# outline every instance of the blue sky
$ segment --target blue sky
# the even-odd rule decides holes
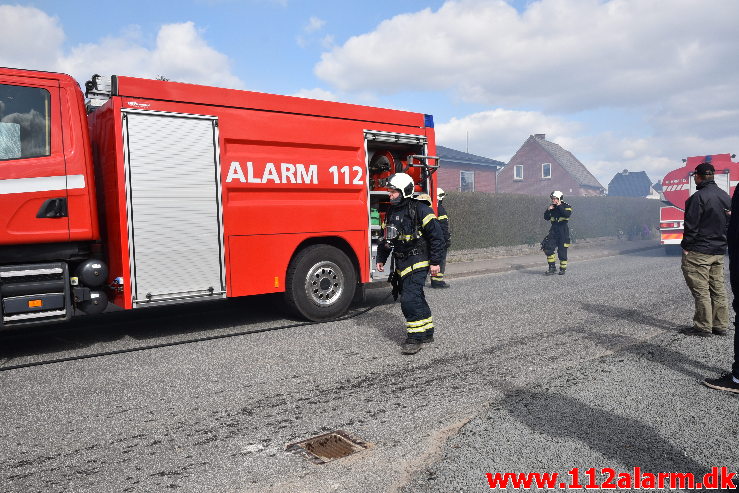
[[[83,82],[94,72],[149,77],[163,75],[173,80],[411,110],[435,115],[438,143],[467,151],[481,155],[506,162],[530,134],[540,133],[574,153],[605,186],[620,170],[646,171],[655,182],[687,156],[739,151],[739,67],[736,49],[739,44],[739,2],[732,0],[436,0],[352,2],[333,0],[207,0],[98,2],[37,0],[9,3],[0,1],[0,23],[4,29],[0,66],[63,71]]]

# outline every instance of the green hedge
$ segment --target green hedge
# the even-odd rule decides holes
[[[449,192],[444,200],[452,229],[452,250],[526,244],[538,244],[548,232],[550,223],[544,220],[543,215],[550,202],[549,197],[527,195]],[[660,201],[642,198],[565,196],[565,201],[574,208],[569,225],[574,240],[617,235],[621,230],[625,237],[640,236],[645,224],[653,235],[659,221]]]

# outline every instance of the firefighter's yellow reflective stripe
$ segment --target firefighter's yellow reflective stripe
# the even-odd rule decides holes
[[[567,248],[568,247],[570,247],[570,244],[568,243],[564,243],[563,246]]]
[[[410,322],[406,322],[407,328],[407,333],[413,333],[424,332],[427,330],[434,328],[433,324],[432,317],[417,321]]]
[[[422,226],[424,227],[433,219],[437,217],[432,213],[433,214],[429,214],[423,218],[422,222]]]
[[[423,236],[422,232],[418,231],[415,235],[400,235],[399,234],[398,239],[402,241],[409,242],[414,240]]]
[[[572,208],[565,208],[565,211],[572,211]]]
[[[551,219],[550,217],[550,222],[555,222],[559,221],[561,222],[570,220],[568,219],[570,218],[562,217],[556,218],[552,217]]]
[[[434,280],[439,281],[443,280],[444,276],[443,272],[438,274],[434,276],[431,276],[431,279]]]
[[[568,221],[570,219],[566,217],[560,217],[559,220],[560,222],[564,221]]]
[[[566,260],[562,260],[561,262],[560,260],[560,267],[564,268],[566,267],[568,262]]]
[[[554,254],[547,256],[547,259],[548,263],[552,263],[555,262],[555,258],[556,258]]]
[[[415,270],[429,266],[429,261],[421,261],[423,262],[418,262],[406,268],[401,271],[397,271],[401,277],[402,277],[411,272]]]
[[[442,220],[448,220],[448,215],[442,215],[437,218],[441,221]]]
[[[434,328],[433,323],[430,323],[423,326],[411,329],[412,328],[408,328],[407,331],[409,333],[421,333]]]
[[[432,322],[432,317],[429,317],[424,319],[415,321],[407,321],[406,323],[407,327],[416,327],[424,325],[428,323]]]

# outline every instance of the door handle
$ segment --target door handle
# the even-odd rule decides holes
[[[59,218],[68,216],[67,205],[67,198],[52,198],[45,201],[40,208],[36,216],[38,218]]]

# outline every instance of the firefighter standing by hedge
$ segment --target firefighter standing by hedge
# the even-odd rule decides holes
[[[391,282],[400,287],[401,309],[406,320],[407,338],[402,346],[402,354],[414,354],[420,350],[423,343],[433,342],[434,326],[430,309],[426,301],[423,288],[429,271],[433,277],[438,274],[444,246],[443,234],[437,218],[430,206],[423,202],[412,198],[414,187],[413,179],[405,173],[396,173],[389,178],[388,185],[391,206],[386,214],[384,229],[385,240],[379,245],[377,257],[377,270],[383,273],[385,264],[392,250],[395,269],[391,274]]]
[[[437,188],[438,210],[438,218],[444,237],[444,250],[440,266],[440,272],[435,276],[431,276],[431,288],[448,288],[449,286],[444,279],[444,274],[446,263],[446,258],[448,250],[451,244],[451,235],[448,216],[442,202],[445,196],[444,190],[440,188]]]
[[[563,200],[563,193],[560,191],[554,191],[550,194],[551,204],[544,214],[544,219],[551,222],[550,230],[542,245],[544,252],[547,256],[548,268],[546,275],[554,275],[556,272],[555,249],[556,249],[560,263],[559,275],[564,275],[567,267],[567,249],[570,245],[570,234],[568,222],[572,212],[572,207]]]
[[[437,217],[443,234],[444,242],[444,250],[441,258],[440,267],[440,271],[436,276],[432,275],[430,284],[432,288],[449,288],[448,284],[444,280],[444,273],[446,262],[446,256],[450,243],[449,221],[441,201],[446,193],[439,187],[437,192],[438,202],[438,213]],[[428,205],[432,207],[432,198],[427,194],[421,194],[416,197],[416,200],[424,202]]]

